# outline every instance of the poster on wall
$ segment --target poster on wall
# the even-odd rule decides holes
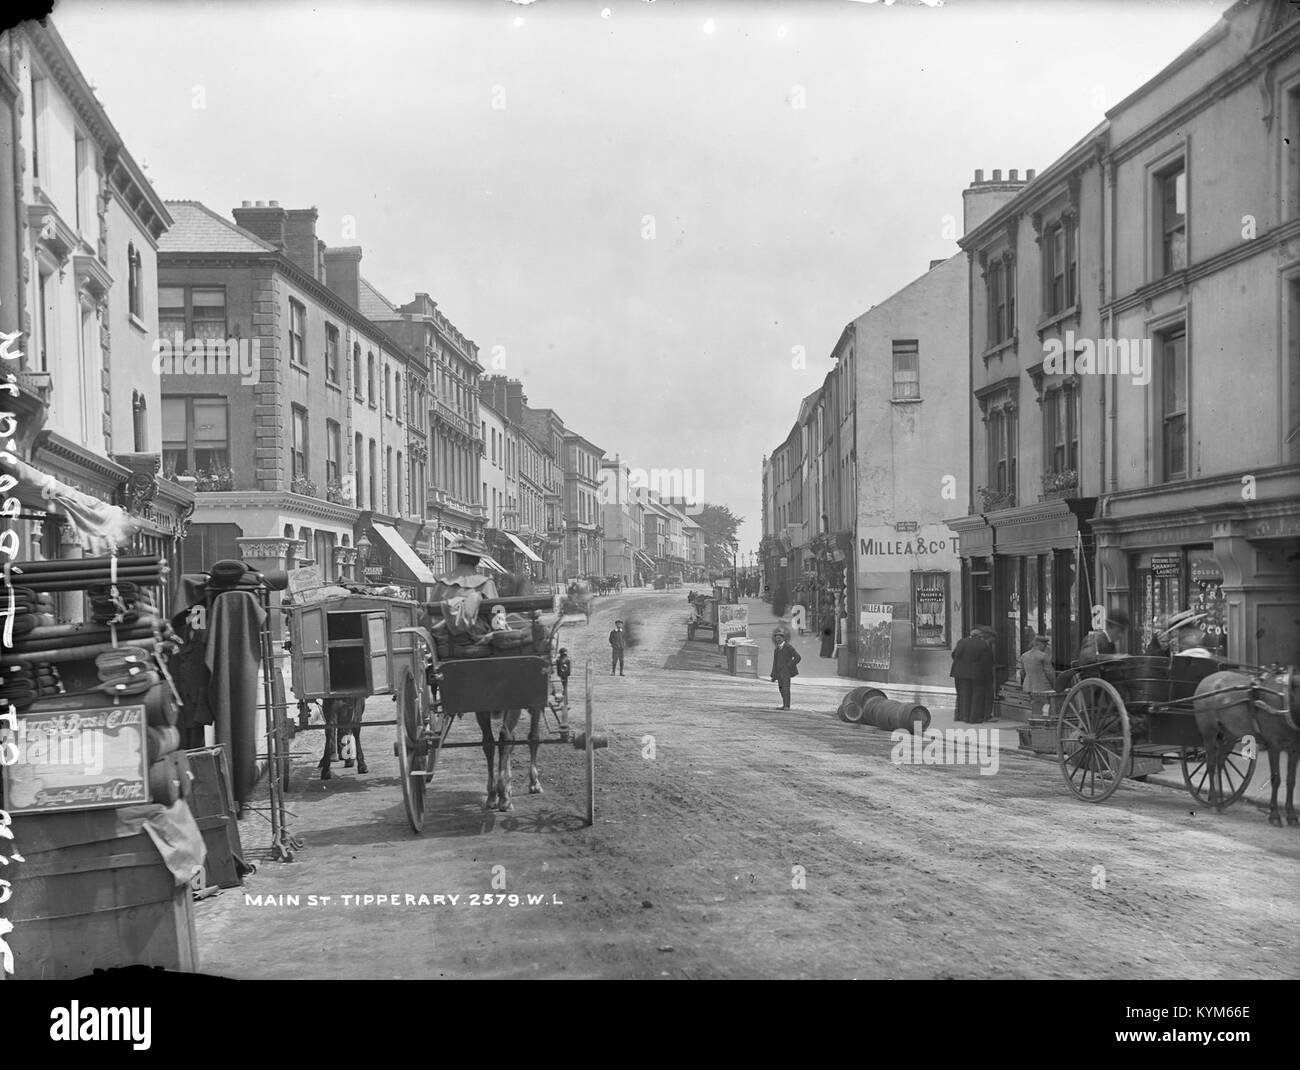
[[[97,809],[148,802],[146,717],[144,705],[128,705],[104,708],[40,713],[18,713],[16,730],[4,730],[17,754],[17,762],[3,765],[6,805],[11,814]]]
[[[893,609],[892,604],[863,604],[859,610],[858,667],[866,669],[889,669],[891,662],[891,644]]]
[[[718,616],[717,639],[719,647],[725,647],[728,638],[742,638],[747,637],[748,622],[748,605],[742,604],[718,604],[717,609]]]
[[[948,623],[948,573],[912,573],[913,623],[913,646],[923,648],[945,648],[949,646]]]

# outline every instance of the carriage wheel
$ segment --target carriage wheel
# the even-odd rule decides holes
[[[1257,763],[1257,756],[1248,757],[1243,753],[1244,741],[1239,739],[1224,759],[1222,773],[1223,785],[1228,794],[1222,802],[1223,807],[1230,805],[1242,797],[1251,782]],[[1185,785],[1194,798],[1207,808],[1211,806],[1209,774],[1210,768],[1206,751],[1200,748],[1184,748],[1181,753],[1181,766]]]
[[[1058,722],[1058,761],[1068,787],[1078,798],[1091,802],[1102,802],[1113,793],[1130,767],[1132,741],[1128,714],[1122,698],[1112,685],[1098,677],[1079,680],[1066,695]]]
[[[423,831],[426,787],[433,774],[439,748],[430,745],[427,694],[417,687],[414,676],[408,668],[403,673],[394,694],[397,716],[397,740],[395,746],[404,801],[410,824],[415,832]]]

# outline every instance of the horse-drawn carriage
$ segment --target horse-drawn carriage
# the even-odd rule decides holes
[[[1277,825],[1278,750],[1289,751],[1287,823],[1295,823],[1293,800],[1297,758],[1300,752],[1300,679],[1289,669],[1248,667],[1216,657],[1174,656],[1114,656],[1075,667],[1058,680],[1057,758],[1069,791],[1085,801],[1099,802],[1109,797],[1131,771],[1134,757],[1178,758],[1186,788],[1201,804],[1222,808],[1244,795],[1255,769],[1257,745],[1268,748],[1274,777],[1270,822]]]
[[[477,640],[454,648],[437,633],[444,606],[383,597],[352,595],[284,606],[289,624],[293,690],[300,704],[320,700],[328,711],[348,702],[355,703],[356,720],[325,725],[334,736],[350,733],[357,742],[358,766],[364,772],[359,744],[360,708],[366,696],[392,695],[396,720],[364,723],[396,726],[395,752],[407,815],[414,832],[423,829],[428,788],[443,749],[481,747],[488,763],[487,809],[512,810],[510,780],[514,732],[523,709],[530,712],[530,793],[541,793],[536,751],[541,744],[566,743],[587,753],[587,823],[594,821],[594,750],[607,744],[594,730],[589,664],[587,668],[586,729],[574,734],[568,722],[568,704],[552,673],[554,640],[563,618],[546,627],[539,615],[553,606],[549,596],[522,596],[484,600],[478,612],[486,622],[496,606],[515,616],[517,628],[483,629]],[[446,742],[453,724],[465,713],[475,713],[482,734],[480,742]],[[328,741],[321,774],[327,776],[331,747]]]

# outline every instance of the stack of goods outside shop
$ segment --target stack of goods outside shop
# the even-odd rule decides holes
[[[0,807],[11,819],[4,845],[11,892],[3,912],[15,979],[64,979],[89,975],[95,970],[141,965],[184,971],[198,970],[192,901],[219,888],[237,886],[251,869],[242,858],[236,816],[255,784],[256,689],[260,665],[265,581],[234,561],[224,574],[191,576],[171,585],[165,560],[117,553],[127,521],[122,510],[88,498],[85,509],[48,519],[71,524],[93,556],[51,561],[10,561],[0,595],[13,627],[0,659],[0,744],[5,755],[0,783]],[[82,594],[83,622],[62,622],[54,614],[66,594]],[[159,612],[167,588],[175,595],[170,617]]]

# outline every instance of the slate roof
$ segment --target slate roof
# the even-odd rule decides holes
[[[188,200],[169,200],[164,203],[176,222],[159,240],[159,252],[265,253],[278,251],[274,246],[234,223],[223,218],[198,201]]]
[[[400,319],[401,315],[394,304],[383,295],[365,278],[361,277],[359,281],[359,310],[362,315],[373,321],[380,321]]]

